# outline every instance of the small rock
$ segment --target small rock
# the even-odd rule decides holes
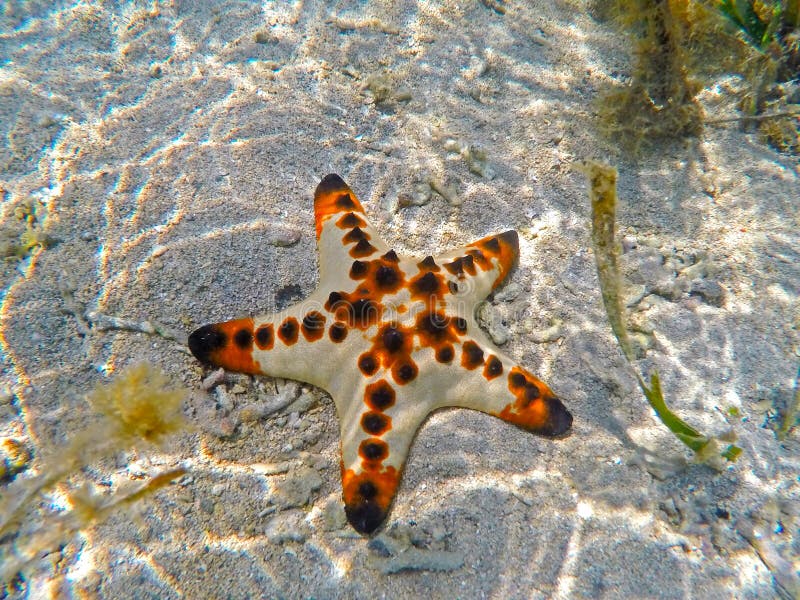
[[[273,501],[275,505],[282,509],[304,506],[310,502],[312,494],[322,486],[323,482],[322,478],[318,472],[312,468],[307,466],[302,466],[289,472],[285,478],[275,484]]]
[[[690,295],[699,296],[707,303],[716,307],[721,307],[725,299],[725,290],[720,284],[712,280],[701,279],[695,281],[691,284]]]
[[[412,547],[397,555],[389,558],[375,559],[376,566],[383,574],[389,574],[407,570],[450,571],[461,568],[464,564],[464,552],[425,550]]]
[[[502,345],[506,343],[510,336],[510,331],[493,305],[486,302],[480,305],[477,316],[479,323],[488,330],[490,336],[496,345]]]
[[[208,391],[220,383],[224,381],[225,377],[225,370],[222,368],[220,368],[210,374],[202,381],[201,386],[203,390]]]
[[[374,553],[383,558],[388,558],[392,556],[392,550],[390,546],[386,544],[386,540],[384,536],[379,536],[372,539],[368,541],[367,547]]]
[[[626,286],[624,290],[624,305],[627,307],[632,307],[639,303],[647,294],[647,289],[645,285],[639,284]]]
[[[526,320],[525,324],[526,332],[527,330],[535,343],[548,343],[557,341],[559,339],[564,337],[564,330],[562,322],[559,320],[555,321],[550,327],[540,330],[534,329],[533,322],[530,320]]]
[[[32,459],[31,452],[22,441],[10,438],[5,438],[0,445],[0,482],[12,480],[19,473],[27,469]]]
[[[402,207],[413,206],[422,206],[426,204],[430,201],[432,194],[432,188],[428,182],[417,182],[413,184],[411,193],[405,192],[398,195],[398,206]]]
[[[622,240],[622,247],[623,253],[627,253],[637,248],[638,244],[637,238],[633,236],[625,236]]]
[[[316,443],[320,438],[323,432],[318,429],[319,428],[310,429],[302,435],[302,439],[304,446],[310,446]]]
[[[199,504],[202,511],[208,514],[213,514],[215,507],[215,502],[209,498],[205,497],[201,499]]]
[[[269,541],[276,544],[282,544],[288,542],[304,542],[310,534],[310,530],[309,526],[305,520],[305,513],[300,510],[291,510],[276,516],[266,525],[264,533]]]
[[[436,542],[440,542],[444,540],[448,535],[448,533],[444,526],[437,524],[432,527],[431,532],[432,539]]]
[[[447,138],[443,143],[443,147],[447,152],[459,154],[462,150],[461,144],[456,140],[451,138]]]
[[[512,282],[507,285],[493,296],[496,302],[510,302],[517,298],[522,290],[522,286],[518,283]]]
[[[641,247],[624,254],[620,259],[620,267],[627,281],[634,284],[643,284],[649,287],[660,286],[667,286],[674,278],[674,274],[664,267],[665,259],[657,249],[649,247]]]
[[[221,483],[217,484],[215,484],[211,489],[211,494],[215,496],[221,496],[225,489],[225,485]]]
[[[445,182],[434,178],[428,182],[431,189],[439,195],[452,206],[459,206],[463,203],[463,199],[459,196],[455,184],[451,182]]]
[[[301,414],[307,411],[315,405],[317,401],[313,394],[304,390],[296,400],[285,409],[288,413],[299,413]]]
[[[222,386],[218,386],[214,389],[217,399],[217,403],[219,404],[220,408],[227,412],[229,412],[233,409],[234,405],[234,401],[231,394]]]
[[[470,172],[479,176],[485,179],[491,180],[495,178],[496,173],[488,163],[486,151],[480,147],[475,145],[470,145],[462,151],[462,155]]]
[[[300,386],[297,382],[289,381],[280,389],[277,396],[269,396],[265,393],[259,395],[259,399],[263,401],[263,405],[259,409],[262,418],[270,415],[291,405],[297,398],[300,392]],[[278,421],[280,426],[285,425],[285,417],[281,417]]]
[[[326,531],[333,531],[343,529],[347,524],[346,515],[342,503],[337,499],[326,504],[322,512],[322,528]]]

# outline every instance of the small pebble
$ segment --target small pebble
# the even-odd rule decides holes
[[[626,253],[637,248],[638,244],[636,237],[632,236],[625,236],[622,240],[622,247],[623,253]]]
[[[208,514],[212,514],[215,509],[215,502],[209,498],[205,497],[200,500],[200,509],[204,512]]]
[[[310,529],[305,520],[305,513],[300,510],[292,510],[276,516],[269,522],[265,528],[264,532],[268,540],[273,543],[279,544],[283,544],[287,542],[304,542],[310,534]]]
[[[701,279],[692,283],[689,294],[699,296],[707,303],[713,306],[720,307],[724,304],[725,296],[725,289],[718,283],[711,280]]]

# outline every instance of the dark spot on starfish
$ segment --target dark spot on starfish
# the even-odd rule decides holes
[[[475,263],[479,265],[484,270],[488,269],[492,265],[481,250],[474,248],[471,249],[466,252],[474,258]]]
[[[455,259],[451,262],[443,265],[447,271],[454,275],[463,275],[463,269],[462,260],[460,257]]]
[[[470,254],[465,256],[456,258],[450,263],[445,263],[444,266],[450,273],[462,278],[465,272],[471,275],[475,275],[476,273],[473,257]]]
[[[466,255],[461,258],[461,260],[464,271],[471,275],[475,275],[476,271],[474,262],[474,258],[471,254],[467,253]]]
[[[391,419],[387,416],[379,412],[367,411],[362,417],[361,422],[361,426],[364,431],[375,436],[381,435],[391,428]]]
[[[448,288],[449,292],[453,295],[457,295],[459,293],[459,289],[458,284],[454,281],[450,280],[449,282],[448,280]]]
[[[347,336],[348,331],[346,325],[340,322],[335,322],[329,329],[329,334],[330,338],[333,342],[338,343],[342,342]]]
[[[252,348],[253,336],[252,332],[248,329],[240,329],[233,335],[233,340],[237,347],[243,350],[248,350]]]
[[[366,225],[365,221],[351,211],[343,216],[337,221],[336,225],[343,229],[348,229],[358,227],[365,227]]]
[[[484,352],[475,342],[467,340],[463,343],[461,365],[470,370],[474,369],[483,364],[484,358]]]
[[[527,382],[527,380],[523,374],[515,371],[509,375],[509,383],[511,388],[519,388],[525,386]]]
[[[266,324],[268,325],[263,325],[256,330],[255,337],[256,344],[260,350],[267,350],[273,348],[274,341],[273,324]]]
[[[396,396],[394,389],[389,384],[386,380],[382,379],[367,386],[365,393],[365,402],[373,409],[377,411],[383,411],[394,405]]]
[[[427,312],[419,315],[416,322],[417,331],[424,336],[423,342],[428,344],[442,341],[450,338],[454,340],[455,338],[449,330],[450,319],[441,313],[433,312]]]
[[[366,327],[379,317],[379,306],[371,300],[367,298],[361,298],[347,305],[348,313],[351,324],[356,327]]]
[[[356,204],[348,193],[346,193],[338,196],[336,200],[336,206],[341,209],[352,209],[356,208]],[[343,181],[341,182],[346,185]]]
[[[412,293],[417,295],[426,294],[434,294],[440,290],[440,282],[438,277],[434,273],[429,271],[413,280],[412,279],[411,288]]]
[[[543,395],[530,400],[526,399],[527,391],[535,384],[528,383],[523,389],[516,393],[518,399],[513,403],[508,405],[496,415],[529,431],[549,437],[560,436],[568,431],[572,424],[572,416],[560,401],[547,390],[536,390]]]
[[[253,333],[255,326],[252,318],[244,318],[206,325],[193,332],[188,339],[188,345],[193,354],[202,362],[233,371],[254,374],[261,371],[258,361],[253,359],[252,350]]]
[[[211,353],[227,345],[228,340],[226,335],[214,325],[204,325],[193,332],[188,339],[188,345],[193,355],[200,361],[207,364],[211,363],[210,358]]]
[[[395,251],[394,250],[390,250],[382,256],[383,259],[389,262],[391,262],[395,263],[399,262],[399,258]]]
[[[378,490],[376,486],[370,481],[364,481],[359,484],[358,492],[362,497],[366,499],[370,499],[374,498],[377,494]]]
[[[366,276],[369,267],[368,263],[359,260],[355,260],[351,265],[350,274],[351,279],[360,279]]]
[[[293,345],[298,340],[298,321],[293,317],[287,317],[278,329],[278,337],[287,345]]]
[[[461,317],[456,317],[453,321],[456,329],[459,333],[464,334],[467,332],[467,323],[465,319]]]
[[[536,385],[529,383],[525,385],[524,400],[526,404],[531,402],[537,399],[541,396],[541,392]]]
[[[327,301],[325,305],[326,310],[330,311],[334,311],[340,303],[342,303],[344,299],[342,293],[334,291],[330,293]]]
[[[355,258],[361,258],[369,256],[373,254],[377,250],[365,239],[361,239],[350,251],[350,255]]]
[[[488,360],[485,367],[484,371],[484,375],[487,380],[491,380],[502,374],[503,370],[503,366],[502,363],[496,356],[492,355]]]
[[[415,379],[418,373],[418,367],[414,362],[409,360],[409,361],[398,364],[393,367],[392,372],[396,382],[403,385]]]
[[[393,267],[382,265],[378,267],[378,268],[375,274],[375,280],[377,283],[379,288],[392,288],[397,284],[401,277],[398,271]]]
[[[454,349],[452,345],[448,345],[437,349],[436,354],[436,360],[441,363],[449,363],[453,360],[454,356]]]
[[[392,353],[396,352],[403,347],[404,337],[402,333],[397,329],[393,327],[389,327],[383,332],[382,339],[383,345],[385,349]]]
[[[322,314],[317,311],[313,311],[304,316],[301,327],[304,337],[309,341],[315,341],[321,338],[324,334],[325,318]]]
[[[428,255],[422,261],[417,264],[418,268],[422,271],[439,271],[440,267],[436,263],[432,256]]]
[[[373,356],[367,353],[361,355],[358,361],[358,366],[362,373],[366,376],[370,376],[376,372],[378,367],[377,362]]]
[[[498,253],[500,250],[500,244],[497,237],[491,237],[483,243],[484,248],[493,253]]]
[[[364,459],[371,461],[380,461],[384,459],[388,456],[388,448],[385,442],[375,439],[368,440],[365,440],[360,444],[359,453]]]
[[[369,240],[371,237],[358,227],[356,227],[349,231],[343,238],[343,242],[347,244],[354,243],[361,241]]]

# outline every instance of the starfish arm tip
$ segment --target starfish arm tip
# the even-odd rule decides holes
[[[347,190],[348,186],[338,174],[330,173],[323,177],[316,189],[315,196],[316,196],[341,190]]]

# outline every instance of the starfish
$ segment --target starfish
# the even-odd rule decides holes
[[[460,249],[418,260],[402,257],[389,248],[366,218],[364,208],[341,177],[330,173],[316,187],[314,205],[320,276],[319,287],[306,300],[277,313],[205,325],[191,333],[187,345],[200,362],[234,371],[305,381],[328,391],[335,402],[341,429],[341,472],[345,510],[348,521],[361,534],[371,534],[384,522],[397,489],[411,443],[429,413],[443,407],[461,407],[482,411],[546,437],[563,436],[572,426],[572,416],[548,386],[494,348],[477,324],[473,309],[506,277],[518,258],[518,237],[515,230],[489,236]]]

